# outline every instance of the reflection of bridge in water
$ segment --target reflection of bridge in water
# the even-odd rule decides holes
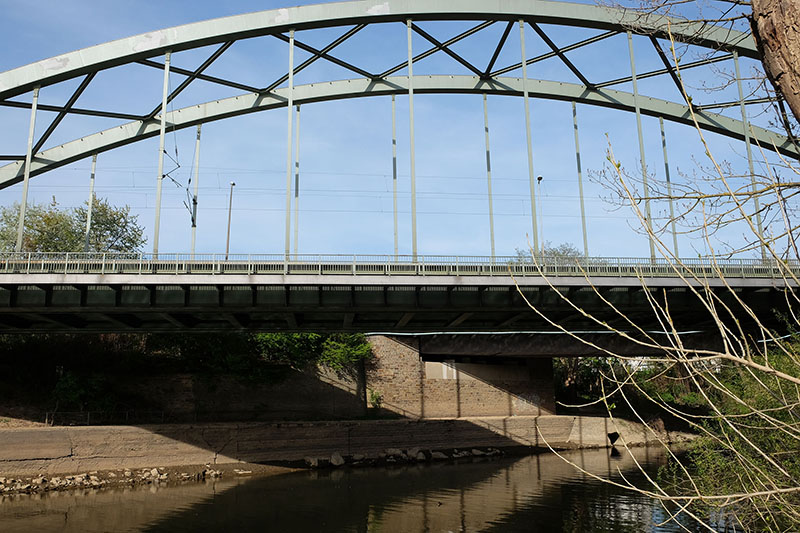
[[[773,310],[785,307],[784,289],[795,285],[790,276],[800,274],[799,265],[748,260],[692,260],[673,265],[663,260],[607,258],[546,258],[541,264],[519,258],[420,256],[415,259],[399,256],[297,256],[269,255],[229,256],[122,254],[51,254],[21,253],[0,256],[0,322],[6,330],[49,331],[161,331],[172,330],[199,331],[241,330],[260,331],[461,332],[556,331],[547,319],[576,331],[605,329],[577,311],[573,304],[610,324],[623,325],[617,308],[642,327],[660,328],[652,305],[668,304],[677,330],[698,331],[709,325],[709,313],[700,305],[696,291],[708,291],[735,309],[742,309],[739,300],[768,322],[775,320]],[[530,308],[527,302],[544,312],[546,319]]]

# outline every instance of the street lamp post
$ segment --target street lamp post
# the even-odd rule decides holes
[[[230,234],[231,223],[232,201],[233,190],[235,186],[235,182],[231,181],[230,183],[229,202],[228,216],[227,229],[226,250],[225,259],[227,262],[229,254]]]

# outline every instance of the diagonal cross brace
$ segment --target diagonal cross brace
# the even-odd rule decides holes
[[[434,45],[439,50],[445,53],[454,59],[476,75],[480,77],[484,77],[484,73],[467,61],[461,56],[453,51],[446,45],[436,39],[414,23],[412,23],[411,26],[413,30]]]
[[[258,88],[250,86],[222,78],[201,74],[196,74],[196,79],[229,87],[242,90],[248,92],[255,93],[260,92]],[[137,61],[140,64],[163,71],[165,65],[156,61],[146,59]],[[170,71],[174,73],[186,76],[190,76],[195,75],[193,71],[170,65]]]
[[[360,24],[353,27],[321,50],[317,53],[312,53],[312,56],[292,70],[294,75],[303,70],[319,59],[324,57],[332,50],[366,27],[366,24]],[[267,87],[257,92],[267,93],[272,91],[284,83],[288,81],[289,74],[287,73]],[[297,45],[296,39],[294,44]]]
[[[73,93],[65,105],[51,123],[46,130],[32,148],[32,153],[38,153],[45,143],[72,108],[80,96],[85,90],[94,78],[97,72],[90,72],[83,80]]]
[[[567,46],[559,48],[562,53],[568,52],[597,42],[619,34],[618,30],[611,30],[604,33],[579,41]],[[490,76],[493,77],[499,76],[518,69],[522,67],[522,61],[513,65],[491,72]],[[526,64],[529,65],[557,56],[556,52],[552,51],[527,60]]]
[[[181,83],[167,98],[167,103],[171,102],[176,97],[185,89],[206,69],[228,49],[233,45],[235,41],[228,41],[221,46],[193,72],[184,79]],[[162,108],[162,104],[160,103],[148,114],[143,119],[146,121],[152,120]]]
[[[725,54],[725,55],[709,58],[702,59],[697,61],[684,64],[680,67],[682,71],[697,67],[716,63],[729,60],[733,58],[733,54]],[[603,88],[624,83],[628,83],[632,81],[631,75],[595,84],[597,88]],[[639,74],[637,72],[637,80],[640,80],[669,73],[672,68],[671,64],[667,68],[655,70]]]
[[[487,21],[473,27],[441,44],[446,47],[447,47],[470,36],[487,27],[492,25],[496,21]],[[378,75],[378,78],[385,78],[407,67],[408,63],[406,60]],[[440,50],[435,46],[427,50],[412,58],[412,63],[416,63]]]
[[[533,22],[529,22],[529,24],[534,30],[559,58],[587,88],[592,89],[595,87],[566,56],[562,49],[557,46],[537,24]]]
[[[490,78],[492,69],[497,60],[514,25],[514,21],[508,23],[491,58],[483,74],[483,78]]]
[[[692,102],[688,99],[686,94],[685,94],[683,86],[675,70],[669,61],[660,45],[655,37],[651,35],[649,37],[651,42],[674,83],[681,96],[691,108],[693,106]]]
[[[295,39],[293,44],[297,47],[303,50],[337,65],[352,71],[368,79],[374,79],[378,77],[354,65],[330,55],[328,53],[310,46]],[[273,34],[273,36],[282,40],[288,43],[291,38],[281,33]]]
[[[36,109],[43,111],[72,114],[82,115],[133,121],[139,120],[142,118],[138,115],[126,113],[78,108],[68,108],[65,106],[60,106],[44,104],[38,104]],[[0,101],[0,106],[27,109],[31,109],[33,104],[26,102],[21,102],[10,100]]]

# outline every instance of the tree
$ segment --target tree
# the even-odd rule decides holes
[[[753,35],[761,55],[766,74],[777,92],[783,96],[796,118],[800,118],[800,5],[794,0],[752,0],[752,27]]]
[[[27,206],[22,251],[51,252],[83,252],[86,241],[85,229],[88,212],[88,202],[79,208],[61,209],[54,197],[49,204],[31,204]],[[129,206],[121,207],[112,206],[106,199],[97,198],[93,205],[88,251],[95,252],[136,252],[145,244],[144,229],[138,222],[138,215],[131,215]],[[0,208],[0,250],[11,251],[15,249],[19,216],[19,204]]]
[[[651,429],[652,438],[662,438],[645,404],[666,416],[676,417],[699,435],[686,456],[667,451],[672,460],[657,478],[649,476],[646,485],[623,484],[662,503],[668,517],[692,516],[705,531],[732,525],[735,531],[797,531],[800,520],[800,304],[798,269],[800,254],[795,243],[800,227],[794,223],[800,180],[781,179],[779,172],[800,176],[798,163],[784,159],[776,166],[755,148],[764,172],[733,173],[731,165],[716,158],[695,121],[698,140],[708,158],[695,173],[682,175],[681,183],[670,188],[649,178],[647,188],[636,171],[626,169],[609,144],[606,167],[599,177],[618,195],[618,204],[627,206],[638,219],[640,230],[653,241],[661,262],[682,278],[687,292],[706,314],[719,348],[684,345],[672,311],[658,293],[647,296],[653,317],[663,326],[656,334],[616,308],[617,321],[596,319],[599,328],[639,345],[654,356],[632,358],[609,352],[618,363],[592,368],[601,372],[600,390],[592,402],[604,406],[613,418],[622,408]],[[800,24],[800,3],[783,0],[688,2],[681,0],[645,0],[637,5],[644,15],[682,15],[687,19],[752,31],[762,57],[761,88],[777,92],[772,123],[784,127],[792,139],[800,112]],[[731,255],[749,257],[757,255],[786,288],[781,301],[789,310],[779,331],[767,325],[726,281],[725,272],[716,259]],[[674,222],[705,241],[709,247],[708,263],[700,273],[681,259],[661,237]],[[683,208],[658,228],[642,211],[643,200],[676,198]],[[744,236],[745,245],[720,242],[719,230],[733,228]],[[553,283],[549,287],[579,312],[591,316]],[[680,81],[680,51],[673,42],[669,51]],[[725,290],[712,290],[708,277],[720,279]],[[584,342],[566,326],[556,325],[562,333]],[[684,99],[692,103],[690,89],[681,84]],[[731,83],[730,75],[716,80],[719,87]],[[532,306],[538,314],[547,315],[547,310]],[[759,217],[764,219],[766,231],[760,229]]]

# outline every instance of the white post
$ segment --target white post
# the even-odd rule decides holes
[[[490,245],[492,262],[495,258],[495,240],[494,229],[493,206],[491,171],[490,142],[488,114],[487,93],[483,93],[483,105],[484,117],[485,135],[486,157],[487,186],[488,194],[489,230],[490,228]]]
[[[396,101],[394,93],[391,98],[392,98],[392,145],[393,193],[393,212],[394,234],[394,250],[395,260],[397,260],[399,252],[398,229],[397,191],[397,149],[396,126]]]
[[[532,141],[529,95],[527,83],[527,61],[525,43],[525,28],[523,20],[519,20],[522,63],[523,85],[523,96],[525,113],[527,148],[531,210],[533,241],[533,248],[537,253],[539,249],[537,220],[536,189],[533,162]]]
[[[408,18],[407,23],[408,72],[409,81],[408,84],[409,104],[410,122],[410,164],[411,186],[412,249],[412,256],[415,261],[417,257],[417,231],[416,208],[416,184],[415,161],[415,141],[414,137],[415,133],[414,122],[414,105],[413,98],[414,94],[413,81],[412,29],[412,21]]]
[[[292,155],[293,88],[294,64],[294,30],[290,30],[289,35],[289,61],[288,84],[287,121],[287,150],[286,173],[285,223],[285,255],[288,261],[290,251],[291,219]]]
[[[15,251],[20,252],[22,248],[25,217],[28,195],[33,142],[35,131],[35,123],[40,87],[38,86],[33,89],[33,96],[30,119],[29,131],[23,180],[23,187],[18,224],[17,237]]]
[[[169,50],[165,55],[164,74],[160,127],[157,186],[156,195],[153,253],[157,257],[159,245],[160,215],[161,202],[163,179],[164,153],[166,126],[166,118],[169,83],[169,76],[171,53]]]
[[[295,138],[295,180],[294,185],[295,189],[294,194],[294,253],[299,254],[298,242],[299,236],[299,188],[300,170],[299,153],[300,131],[300,106],[296,105]]]
[[[195,152],[194,167],[194,188],[192,202],[192,216],[191,220],[192,224],[191,233],[191,258],[194,259],[195,255],[196,231],[197,220],[198,202],[199,180],[199,158],[201,134],[201,130],[202,124],[198,124],[197,128]]]
[[[85,239],[84,252],[89,252],[90,235],[92,214],[94,198],[95,177],[96,171],[97,154],[93,154],[90,179],[90,188],[87,212],[87,217],[85,235]]]

